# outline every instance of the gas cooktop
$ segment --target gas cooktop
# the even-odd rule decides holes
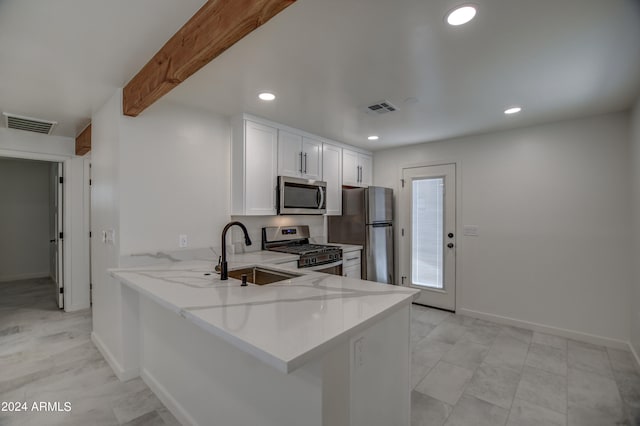
[[[299,268],[315,266],[338,262],[342,261],[342,250],[337,246],[317,244],[309,243],[309,226],[292,226],[290,227],[267,227],[263,228],[263,235],[262,248],[266,250],[294,254],[299,255],[298,264]]]

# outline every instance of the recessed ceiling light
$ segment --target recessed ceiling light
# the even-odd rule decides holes
[[[267,92],[263,92],[258,95],[259,99],[266,101],[273,101],[276,97],[273,93]]]
[[[462,25],[470,21],[475,17],[476,13],[476,8],[471,5],[463,5],[465,6],[460,6],[454,9],[448,13],[446,19],[449,24],[453,26],[457,26]]]
[[[520,107],[513,107],[506,109],[504,112],[504,114],[509,115],[518,113],[523,109]]]
[[[372,136],[368,136],[368,140],[374,141],[379,139],[379,136],[375,135],[370,135]]]

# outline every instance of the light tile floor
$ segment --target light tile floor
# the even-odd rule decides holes
[[[22,426],[63,425],[67,426],[130,425],[147,426],[180,425],[140,378],[121,383],[90,340],[92,325],[90,310],[66,314],[56,307],[53,286],[49,280],[26,280],[16,282],[0,283],[0,402],[27,402],[30,409],[33,402],[71,402],[71,412],[0,412],[0,426]]]
[[[437,310],[414,306],[412,314],[412,426],[517,426],[521,425],[596,426],[619,425],[640,426],[640,375],[630,353],[474,319]],[[87,311],[67,314],[56,308],[51,284],[47,279],[0,283],[0,401],[27,401],[72,402],[71,413],[0,413],[0,426],[27,425],[179,425],[176,420],[140,379],[120,383],[90,340],[91,312]]]
[[[412,350],[412,426],[610,426],[617,425],[640,426],[640,375],[631,352],[612,349],[480,320],[414,305],[411,328]]]

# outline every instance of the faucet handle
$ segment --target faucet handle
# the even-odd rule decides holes
[[[222,261],[222,256],[219,256],[218,263],[214,268],[215,271],[219,273],[220,273],[222,268],[221,269]]]

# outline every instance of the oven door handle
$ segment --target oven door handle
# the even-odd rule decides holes
[[[313,271],[325,269],[342,265],[344,261],[340,260],[335,262],[318,265],[310,267],[298,268],[301,270],[309,270]]]

